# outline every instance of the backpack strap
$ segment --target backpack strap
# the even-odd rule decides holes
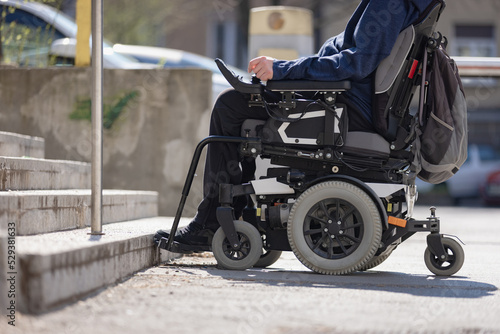
[[[428,52],[424,52],[424,56],[422,68],[422,76],[421,74],[422,79],[420,89],[419,110],[419,115],[418,119],[419,119],[420,126],[423,126],[423,113],[425,101],[425,94],[427,87],[427,76],[428,56]]]

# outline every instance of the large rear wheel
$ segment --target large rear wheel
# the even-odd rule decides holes
[[[380,244],[382,232],[382,226],[379,212],[375,203],[365,191],[356,185],[342,181],[328,181],[312,186],[300,195],[292,207],[288,222],[288,238],[292,249],[296,256],[305,266],[318,273],[335,275],[347,274],[360,269],[372,259]]]

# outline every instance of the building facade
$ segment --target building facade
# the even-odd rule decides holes
[[[218,57],[225,59],[229,63],[245,69],[248,59],[248,14],[251,8],[263,6],[277,5],[296,6],[311,9],[314,17],[314,37],[315,51],[319,48],[325,40],[343,31],[346,24],[359,2],[350,0],[310,0],[306,1],[286,0],[279,1],[267,0],[214,0],[203,16],[196,19],[196,24],[188,24],[168,34],[166,38],[166,46],[206,55],[213,58]],[[446,9],[437,27],[449,40],[448,50],[451,56],[486,57],[500,57],[500,51],[500,0],[448,0]],[[463,78],[469,105],[469,139],[471,143],[490,144],[500,149],[500,78],[490,76],[482,76],[475,78]]]
[[[215,0],[204,6],[204,10],[190,20],[186,20],[175,29],[167,32],[165,46],[184,50],[206,55],[210,57],[225,57],[229,62],[241,67],[246,62],[245,53],[238,49],[246,49],[248,26],[248,14],[251,8],[274,5],[296,6],[311,9],[314,15],[315,44],[317,48],[328,38],[342,32],[350,16],[360,1],[344,0],[329,1],[323,0],[308,0],[304,1],[292,0]],[[500,0],[448,0],[446,9],[439,23],[438,29],[449,38],[451,55],[458,56],[479,56],[494,57],[499,56],[500,34],[498,19],[500,12]]]

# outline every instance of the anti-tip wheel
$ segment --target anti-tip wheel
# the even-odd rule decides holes
[[[433,254],[427,246],[424,256],[424,260],[427,267],[430,271],[436,275],[441,276],[450,276],[458,272],[461,268],[464,262],[465,257],[464,252],[462,246],[458,242],[451,238],[443,237],[442,239],[442,243],[447,254],[447,260],[442,260]]]
[[[255,265],[261,257],[263,248],[261,235],[255,227],[249,223],[242,221],[234,221],[235,228],[241,245],[239,249],[233,249],[225,235],[225,234],[222,228],[217,229],[212,241],[212,251],[217,262],[223,268],[231,270],[245,270]]]
[[[262,254],[257,262],[254,266],[254,267],[261,268],[265,268],[272,265],[273,264],[279,259],[282,253],[282,251],[272,250],[264,250],[263,254]]]
[[[288,221],[288,238],[292,249],[296,256],[305,266],[318,273],[336,275],[347,274],[361,269],[372,259],[380,244],[382,232],[382,225],[380,215],[376,204],[368,194],[358,186],[344,181],[328,181],[314,185],[301,194],[293,206]]]

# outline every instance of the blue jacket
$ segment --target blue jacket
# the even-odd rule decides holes
[[[400,32],[413,23],[431,2],[433,0],[362,0],[347,24],[344,32],[327,40],[316,55],[289,61],[279,60],[274,61],[273,68],[273,80],[294,79],[302,79],[326,81],[333,81],[348,80],[352,81],[352,89],[345,94],[361,111],[371,123],[372,75],[382,60],[389,55]]]

